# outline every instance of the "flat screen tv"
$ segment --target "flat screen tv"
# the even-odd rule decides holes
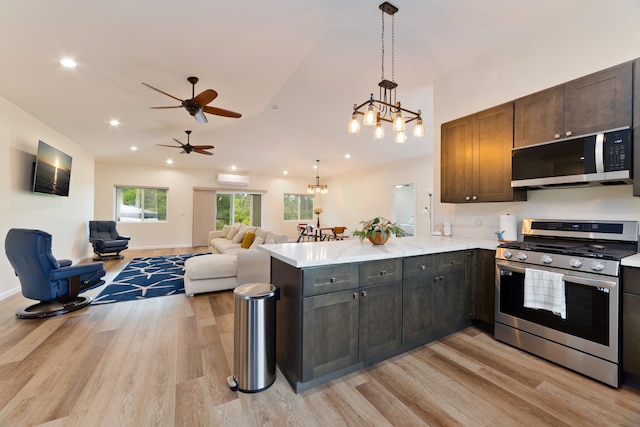
[[[68,196],[71,172],[72,157],[49,145],[41,141],[39,141],[34,171],[33,188],[33,192],[58,195],[61,196]]]

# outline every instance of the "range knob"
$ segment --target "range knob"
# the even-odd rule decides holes
[[[547,255],[542,255],[541,258],[541,262],[543,262],[545,264],[551,264],[553,262],[553,258],[551,256]]]
[[[509,259],[512,258],[513,255],[511,251],[509,250],[505,250],[503,254],[505,258]]]
[[[517,256],[519,260],[523,261],[527,259],[528,258],[527,254],[523,252],[519,252]]]
[[[598,261],[592,261],[589,265],[590,269],[596,271],[600,271],[604,270],[605,267],[603,263]]]
[[[569,260],[569,265],[574,268],[580,268],[582,265],[582,261],[579,259],[573,258]]]

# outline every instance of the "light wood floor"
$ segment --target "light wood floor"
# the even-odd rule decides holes
[[[498,426],[537,426],[640,425],[640,393],[625,386],[617,390],[497,342],[485,332],[471,328],[296,396],[280,372],[274,385],[262,393],[246,394],[229,391],[225,378],[232,372],[233,332],[233,294],[229,291],[187,298],[180,295],[91,307],[68,315],[41,320],[18,320],[13,313],[30,302],[18,294],[0,302],[0,426],[230,426],[421,426],[425,425]],[[126,251],[126,260],[106,263],[109,281],[134,256],[187,253],[192,251],[184,248],[158,251]]]

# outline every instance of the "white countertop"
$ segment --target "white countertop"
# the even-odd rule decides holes
[[[640,254],[636,254],[631,256],[623,258],[621,261],[621,266],[626,266],[640,268]]]
[[[392,237],[383,245],[372,245],[367,239],[362,242],[357,238],[335,241],[308,242],[262,245],[258,246],[259,249],[268,253],[273,257],[297,268],[349,263],[438,253],[479,248],[484,249],[495,250],[499,242],[490,240],[476,241],[468,239],[458,239],[451,237],[424,237],[412,236],[399,238]]]

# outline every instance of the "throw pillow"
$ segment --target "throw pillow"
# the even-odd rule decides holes
[[[233,238],[239,231],[237,228],[233,227],[228,233],[227,235],[227,239],[232,240]]]
[[[251,246],[254,240],[255,236],[256,235],[252,232],[247,232],[244,237],[242,241],[241,246],[242,248],[247,249]]]
[[[265,243],[268,244],[276,244],[276,243],[275,239],[271,238]]]
[[[257,236],[256,236],[253,241],[253,242],[250,247],[250,249],[252,249],[264,243],[264,238]]]
[[[232,242],[235,243],[241,243],[243,240],[246,234],[246,231],[240,231],[233,237]]]
[[[220,237],[225,238],[227,237],[231,229],[233,229],[234,228],[229,225],[224,225],[222,230],[221,233]]]

